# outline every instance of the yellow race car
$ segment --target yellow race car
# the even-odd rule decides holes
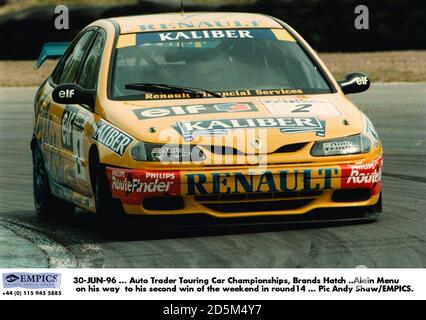
[[[274,216],[300,218],[314,216],[319,209],[337,209],[339,218],[348,218],[354,207],[363,217],[374,218],[381,210],[382,146],[373,125],[368,118],[347,99],[345,94],[366,91],[371,84],[364,73],[352,73],[337,83],[316,53],[290,26],[275,18],[257,14],[235,13],[170,13],[98,20],[82,30],[72,43],[49,43],[44,46],[38,65],[46,59],[62,56],[53,73],[41,86],[35,97],[35,127],[31,144],[34,168],[34,198],[36,210],[40,218],[45,219],[72,213],[77,206],[97,214],[103,224],[113,225],[127,216],[204,214],[219,218]]]

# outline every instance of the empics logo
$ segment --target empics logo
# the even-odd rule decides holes
[[[53,273],[4,273],[2,279],[3,277],[3,288],[7,289],[14,288],[37,289],[43,289],[50,288],[48,289],[56,288],[60,288],[61,282],[61,274]]]
[[[20,278],[19,277],[13,274],[10,274],[5,277],[6,282],[11,283],[16,281]]]

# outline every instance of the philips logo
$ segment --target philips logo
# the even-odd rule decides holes
[[[16,288],[35,289],[56,288],[60,288],[61,280],[61,274],[53,273],[7,273],[3,275],[3,288],[7,289],[12,288]]]

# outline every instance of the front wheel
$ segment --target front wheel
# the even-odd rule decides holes
[[[118,200],[113,198],[106,173],[105,166],[99,163],[96,164],[94,179],[94,188],[96,211],[98,221],[98,225],[101,231],[113,232],[114,233],[120,229],[125,220],[125,214],[121,202]]]
[[[75,212],[75,205],[59,198],[53,195],[50,188],[49,180],[44,161],[39,145],[35,143],[33,151],[33,195],[36,212],[40,220],[47,221],[58,219],[68,218]]]
[[[364,213],[366,213],[368,217],[367,220],[374,222],[379,221],[382,215],[382,193],[381,191],[378,202],[374,205],[367,208],[369,209]]]

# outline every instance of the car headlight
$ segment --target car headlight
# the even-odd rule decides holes
[[[380,141],[379,137],[376,131],[374,126],[371,121],[366,115],[365,118],[365,133],[370,136],[371,140],[375,147],[376,147],[379,145]]]
[[[205,159],[205,156],[202,150],[195,146],[187,144],[186,145],[164,144],[154,144],[141,142],[134,146],[131,150],[131,156],[134,160],[141,161],[166,162],[166,163],[175,162],[182,162],[201,161]]]
[[[319,141],[315,142],[315,143],[311,150],[311,156],[327,156],[342,155],[357,154],[366,153],[370,151],[372,146],[372,141],[365,133],[356,135],[340,138],[329,140]]]

